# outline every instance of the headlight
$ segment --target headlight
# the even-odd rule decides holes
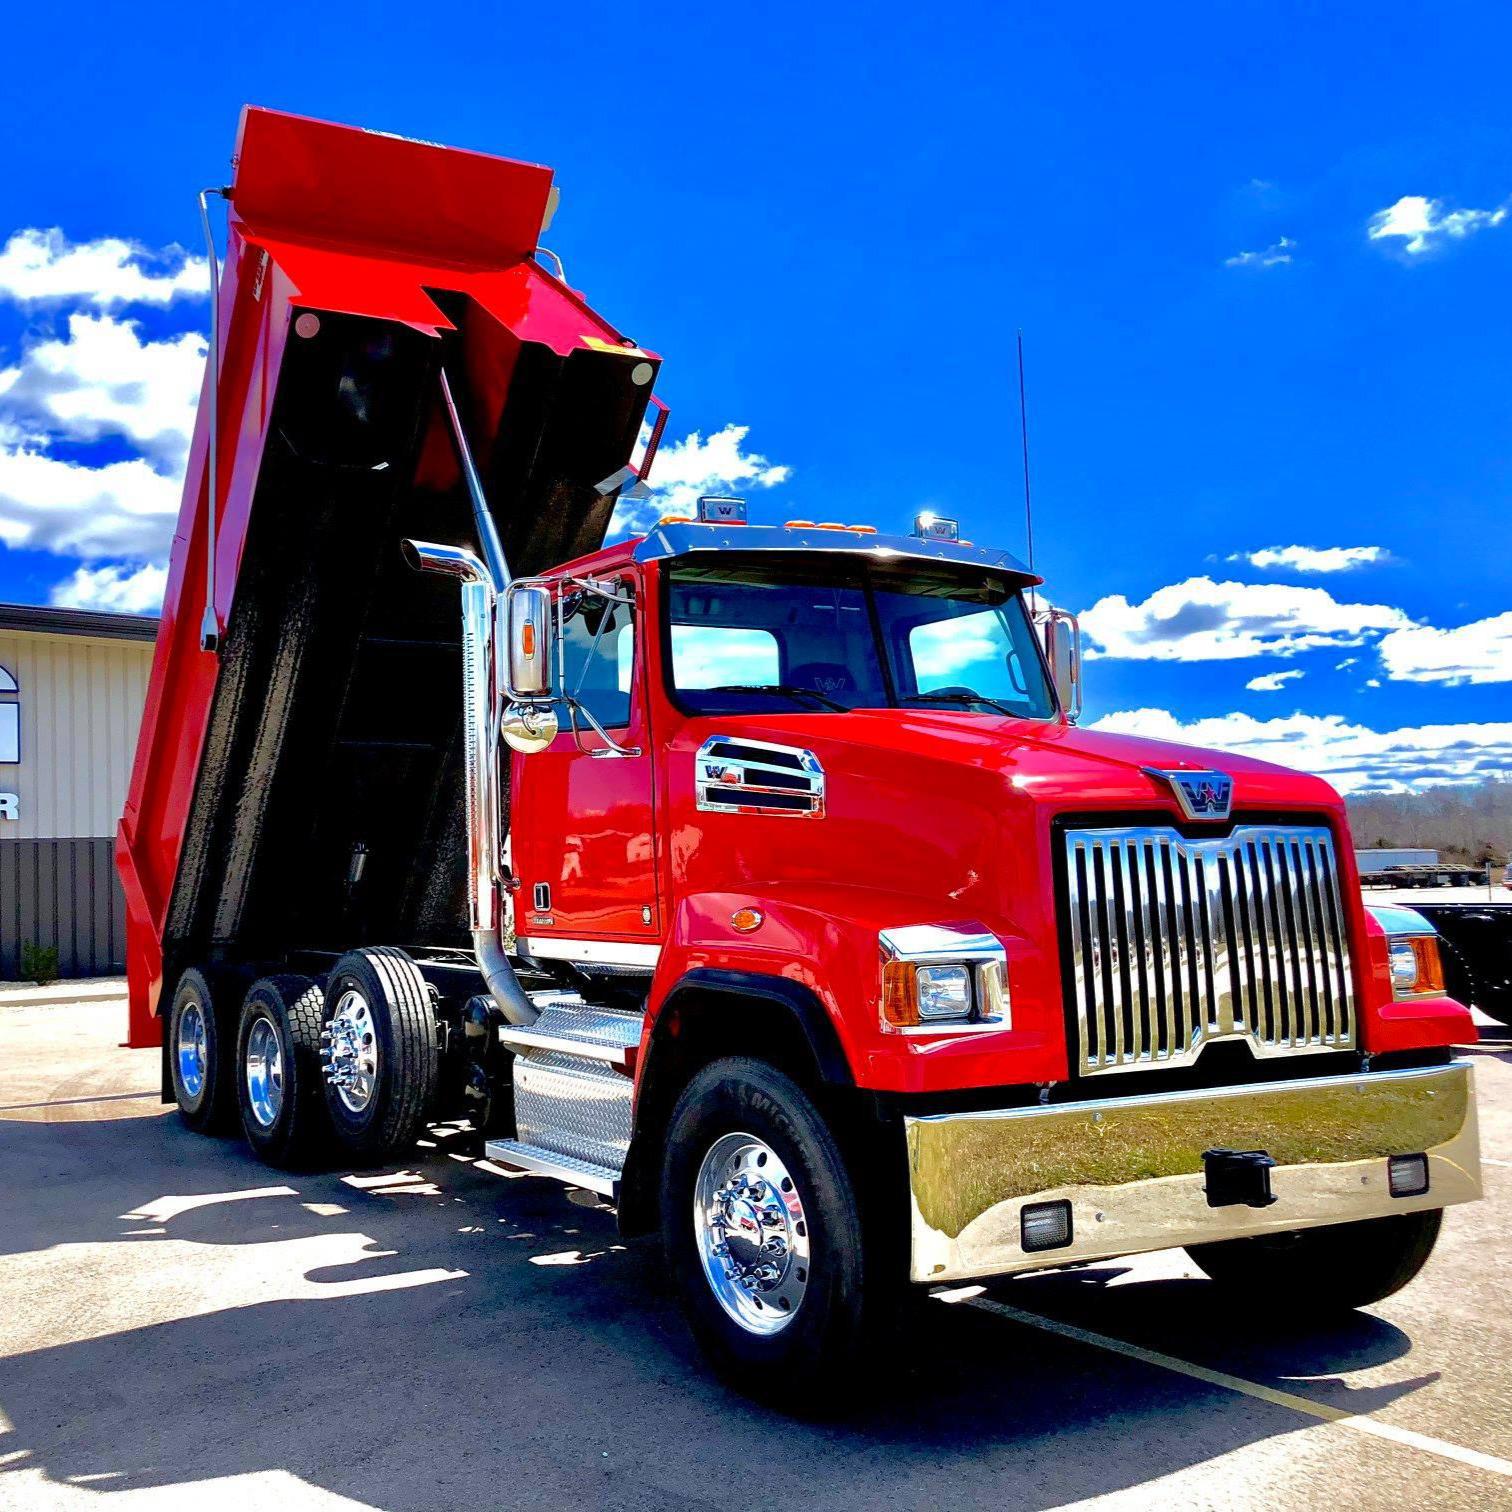
[[[879,935],[881,962],[880,1004],[883,1029],[898,1033],[988,1028],[999,1029],[1010,1026],[1006,952],[997,937],[975,925],[917,925],[884,930]]]
[[[1408,937],[1395,937],[1387,941],[1394,994],[1398,999],[1430,995],[1442,995],[1446,990],[1438,941],[1435,935],[1419,935]]]
[[[967,1017],[973,1009],[970,971],[964,964],[939,966],[917,966],[915,975],[918,1012],[921,1019],[929,1020]]]
[[[1371,911],[1386,931],[1389,968],[1394,997],[1399,1000],[1443,995],[1446,990],[1438,937],[1433,927],[1422,914],[1410,908],[1393,905],[1371,905]]]

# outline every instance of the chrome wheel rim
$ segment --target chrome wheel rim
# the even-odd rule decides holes
[[[177,1037],[176,1052],[180,1083],[188,1097],[197,1098],[205,1085],[207,1060],[205,1016],[202,1006],[197,1000],[190,1000],[180,1015]]]
[[[344,1105],[351,1113],[361,1114],[368,1107],[376,1091],[379,1062],[378,1044],[370,1007],[363,995],[353,987],[341,993],[327,1029],[329,1052],[325,1075]]]
[[[810,1263],[809,1229],[799,1189],[778,1155],[757,1136],[733,1132],[718,1139],[704,1156],[695,1185],[693,1221],[704,1274],[720,1306],[740,1327],[753,1334],[772,1335],[789,1326],[801,1306],[808,1287]]]
[[[262,1129],[272,1128],[278,1117],[283,1103],[284,1083],[281,1045],[275,1026],[267,1016],[258,1016],[248,1036],[245,1058],[245,1070],[249,1103],[255,1120]]]

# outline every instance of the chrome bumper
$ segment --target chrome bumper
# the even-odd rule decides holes
[[[916,1282],[940,1282],[1044,1268],[1204,1242],[1357,1220],[1466,1202],[1481,1196],[1478,1131],[1470,1067],[1459,1061],[1447,1066],[1068,1104],[905,1119],[912,1211],[911,1275]],[[1204,1151],[1216,1148],[1264,1150],[1273,1157],[1273,1205],[1209,1207],[1205,1190]],[[1058,1200],[1072,1204],[1072,1244],[1058,1249],[1026,1253],[1020,1242],[1020,1210],[1027,1204]],[[1392,1198],[1387,1185],[1387,1156],[1418,1153],[1428,1155],[1429,1187],[1421,1197]]]

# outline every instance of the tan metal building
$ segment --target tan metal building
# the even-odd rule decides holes
[[[152,657],[158,621],[146,617],[0,604],[0,981],[20,978],[24,945],[56,949],[61,976],[106,975],[124,970],[124,903],[113,866],[114,835],[125,797]]]

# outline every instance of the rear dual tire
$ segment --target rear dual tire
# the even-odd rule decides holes
[[[375,946],[347,953],[337,962],[325,991],[321,1053],[327,1064],[322,1082],[329,1125],[338,1143],[356,1160],[378,1163],[413,1147],[435,1103],[439,1069],[438,1031],[430,988],[414,962],[400,949]]]
[[[169,1013],[166,1044],[171,1084],[182,1122],[195,1133],[214,1134],[227,1131],[235,1125],[235,1010],[218,1001],[218,993],[226,989],[224,981],[215,983],[200,969],[188,968],[179,977]]]
[[[377,947],[350,952],[339,959],[324,991],[310,978],[287,974],[258,979],[238,1003],[217,1001],[231,992],[233,979],[189,968],[180,976],[167,1026],[167,1055],[173,1092],[184,1124],[199,1133],[228,1131],[238,1124],[257,1156],[274,1166],[301,1167],[319,1162],[335,1143],[353,1159],[374,1164],[412,1148],[434,1106],[439,1075],[438,1033],[431,991],[416,965],[400,949]]]
[[[265,1162],[278,1167],[301,1168],[318,1162],[330,1149],[330,1127],[321,1090],[320,1039],[324,997],[317,982],[292,974],[259,979],[248,991],[242,1005],[237,1041],[237,1097],[243,1132],[254,1153]]]

